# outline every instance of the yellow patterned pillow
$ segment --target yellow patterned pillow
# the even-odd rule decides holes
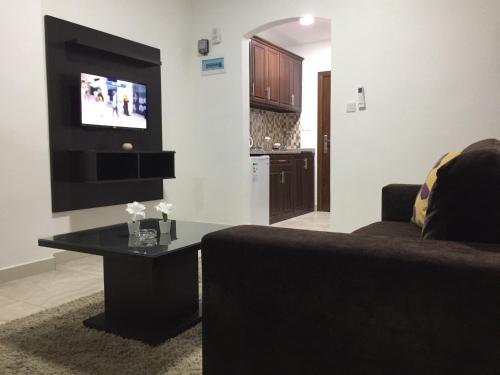
[[[449,152],[439,159],[439,160],[431,170],[429,173],[416,198],[413,211],[412,222],[421,227],[423,226],[425,219],[428,206],[428,202],[431,190],[437,179],[437,173],[440,168],[444,165],[458,156],[461,152]]]

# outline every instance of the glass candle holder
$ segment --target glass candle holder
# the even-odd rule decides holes
[[[149,240],[156,239],[157,235],[157,230],[155,229],[140,229],[137,234],[138,239],[141,241],[145,241]]]

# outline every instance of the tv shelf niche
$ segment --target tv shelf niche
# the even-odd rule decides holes
[[[98,183],[111,183],[170,179],[175,178],[175,151],[167,151],[155,152],[151,151],[139,152],[116,152],[87,150],[69,151],[69,181],[74,182],[89,183],[93,184]]]

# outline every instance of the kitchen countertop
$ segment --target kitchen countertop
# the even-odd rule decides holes
[[[268,151],[259,149],[257,149],[250,150],[250,155],[262,155],[283,154],[290,154],[311,153],[315,153],[315,149],[313,148],[301,148],[297,149],[277,150]]]

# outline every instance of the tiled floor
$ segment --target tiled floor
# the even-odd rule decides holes
[[[87,295],[94,293],[103,289],[103,280],[102,261],[101,257],[89,255],[66,263],[57,267],[55,271],[48,272],[0,284],[0,323],[26,316],[50,307],[56,306]]]
[[[312,230],[323,231],[332,231],[331,220],[331,214],[328,212],[320,212],[316,211],[284,221],[277,223],[273,224],[273,226],[289,228],[298,229]]]
[[[57,270],[32,276],[2,284],[0,284],[0,324],[35,313],[44,309],[62,304],[70,301],[103,290],[103,269],[101,257],[89,255],[79,259],[71,261],[57,267]],[[327,231],[332,231],[330,213],[318,212],[308,214],[275,224],[273,226],[301,229]]]

